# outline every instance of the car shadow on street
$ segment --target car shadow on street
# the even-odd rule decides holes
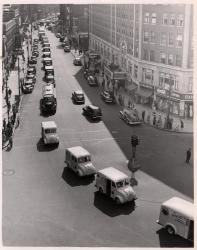
[[[191,242],[177,235],[169,235],[167,232],[163,227],[156,232],[158,234],[160,243],[160,247],[166,247],[170,248],[175,247],[180,247],[189,248],[194,247],[194,246],[193,242]]]
[[[107,215],[111,217],[113,217],[121,215],[127,215],[133,212],[134,211],[136,206],[134,201],[128,203],[122,204],[116,204],[114,200],[103,194],[102,194],[98,191],[97,190],[94,194],[94,206]]]
[[[55,145],[51,144],[52,145],[44,145],[42,138],[41,137],[37,143],[37,150],[40,152],[49,152],[53,150],[57,149],[57,145],[53,144]]]
[[[76,173],[67,167],[64,167],[64,169],[62,175],[63,180],[67,182],[69,185],[73,187],[78,186],[85,186],[91,184],[94,180],[94,175],[88,176],[79,177]]]

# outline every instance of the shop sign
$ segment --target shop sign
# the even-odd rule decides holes
[[[156,90],[158,94],[166,95],[166,90],[164,89],[158,89]]]
[[[114,72],[113,75],[113,79],[118,80],[122,79],[126,79],[126,73],[124,72]]]
[[[109,67],[104,66],[104,74],[110,78],[111,79],[113,79],[113,73],[107,68]]]
[[[193,100],[193,95],[191,94],[183,94],[182,96],[183,98],[181,99],[188,100]]]

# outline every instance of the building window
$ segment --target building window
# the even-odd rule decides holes
[[[175,20],[176,22],[175,15],[173,13],[170,17],[170,21],[169,19],[170,25],[175,25]]]
[[[167,34],[164,32],[162,32],[161,35],[161,45],[164,45],[165,46],[167,42]]]
[[[144,42],[149,42],[149,32],[145,31],[144,32]]]
[[[171,54],[169,54],[168,57],[168,63],[169,65],[173,65],[174,61],[173,55]]]
[[[151,43],[155,43],[156,38],[155,33],[156,32],[152,31],[150,33],[150,41]]]
[[[188,87],[188,92],[192,92],[193,90],[193,78],[189,78]]]
[[[143,51],[143,60],[147,60],[147,62],[149,58],[148,57],[148,51],[149,50],[145,49]]]
[[[179,83],[176,79],[172,79],[173,84],[174,88],[174,89],[178,91],[179,89]]]
[[[150,51],[150,61],[153,61],[154,63],[155,59],[155,51],[151,50]]]
[[[180,55],[176,55],[176,66],[181,67],[181,62],[182,64],[181,60],[182,62],[181,57]]]
[[[160,62],[164,64],[166,63],[166,54],[163,52],[161,52],[160,55]]]
[[[170,32],[169,35],[168,44],[169,46],[173,46],[174,44],[174,33]]]
[[[162,19],[162,24],[167,25],[168,23],[168,18],[167,14],[163,14]]]
[[[152,84],[153,84],[153,79],[154,71],[150,69],[143,68],[142,71],[142,79],[145,83]]]
[[[132,65],[129,61],[128,67],[128,71],[132,76]]]
[[[156,13],[152,13],[152,18],[151,22],[152,24],[156,24]]]
[[[149,13],[147,12],[146,11],[144,19],[144,23],[149,23]]]
[[[137,80],[138,74],[138,66],[134,65],[134,76]]]
[[[183,38],[182,34],[178,34],[176,39],[177,43],[177,47],[182,47],[183,43],[182,45]]]
[[[183,27],[184,25],[184,18],[182,14],[180,14],[179,16],[178,14],[177,25]]]

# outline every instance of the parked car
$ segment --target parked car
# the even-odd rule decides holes
[[[83,114],[88,117],[94,120],[98,120],[96,119],[100,120],[102,117],[102,112],[100,108],[96,106],[92,105],[85,105],[87,106],[83,107]]]
[[[96,77],[92,75],[91,75],[87,77],[88,84],[91,86],[98,86],[98,81]]]
[[[33,39],[33,43],[39,43],[39,39],[35,38]]]
[[[32,93],[34,88],[34,83],[32,79],[25,79],[22,83],[22,89],[23,93],[27,94],[28,93]]]
[[[59,137],[57,133],[57,126],[55,122],[53,121],[46,121],[41,123],[41,136],[43,141],[45,145],[50,144],[54,144],[58,146],[59,144]]]
[[[41,112],[44,113],[53,113],[53,115],[56,111],[57,106],[56,91],[53,84],[45,84],[47,85],[43,86],[42,94],[41,105]]]
[[[70,47],[71,46],[68,45],[64,46],[64,52],[70,52]]]
[[[36,69],[33,67],[28,67],[27,70],[27,74],[31,74],[36,75]],[[31,65],[30,64],[30,66],[31,66]]]
[[[29,63],[33,64],[37,64],[37,57],[35,56],[31,56],[30,61],[29,59]]]
[[[91,160],[91,156],[89,152],[85,149],[80,146],[74,146],[76,147],[67,148],[65,152],[65,162],[68,168],[69,168],[74,171],[79,177],[93,175],[96,173],[96,169],[94,165],[92,164]]]
[[[100,94],[101,98],[107,103],[114,103],[115,99],[115,98],[112,92],[108,91],[104,90],[106,91],[102,91]]]
[[[36,65],[31,63],[30,61],[28,64],[28,70],[32,70],[33,74],[36,74]]]
[[[78,91],[74,91],[72,94],[72,99],[74,103],[78,103],[83,104],[85,103],[85,99],[84,94],[81,90],[76,90]]]
[[[27,74],[26,76],[26,80],[27,80],[31,79],[35,85],[36,82],[36,79],[35,74]]]
[[[37,50],[33,50],[32,55],[38,57],[39,56],[39,52]]]
[[[81,58],[80,57],[76,57],[73,62],[74,65],[77,66],[81,66],[82,65]]]
[[[89,77],[87,76],[93,75],[94,77],[94,74],[90,71],[87,69],[85,69],[84,72],[84,78],[87,79]]]
[[[126,108],[124,109],[121,111],[120,110],[120,115],[121,119],[123,119],[127,124],[132,125],[140,125],[142,123],[138,115],[137,110],[129,109]]]
[[[44,47],[42,50],[42,52],[51,52],[51,51],[50,47]]]

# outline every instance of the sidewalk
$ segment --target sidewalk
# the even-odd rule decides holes
[[[162,123],[161,127],[154,126],[153,123],[153,119],[154,115],[153,114],[153,110],[149,107],[145,105],[141,104],[136,104],[135,102],[135,106],[138,112],[140,119],[142,119],[142,111],[145,111],[144,123],[150,126],[153,126],[157,129],[163,130],[171,132],[184,133],[193,133],[193,120],[191,119],[182,119],[184,126],[185,127],[181,128],[180,119],[180,118],[173,115],[169,115],[173,120],[172,129],[170,130],[164,129],[164,123],[167,114],[161,111],[155,111],[156,115],[156,120],[158,120],[158,117],[161,116]],[[124,108],[128,107],[129,100],[132,101],[132,97],[127,93],[127,91],[122,88],[120,88],[115,95],[116,100],[119,105],[118,99],[120,94],[122,98],[124,103],[124,106],[120,105]],[[101,74],[96,74],[96,76],[100,85],[101,87],[102,85],[102,79],[103,79]],[[71,53],[72,53],[74,57],[79,56],[79,52],[77,51],[75,52],[72,48]],[[112,92],[113,88],[110,84],[108,88]],[[150,122],[146,120],[149,115],[150,117]],[[83,56],[83,54],[80,55]],[[82,62],[83,64],[83,59]]]

